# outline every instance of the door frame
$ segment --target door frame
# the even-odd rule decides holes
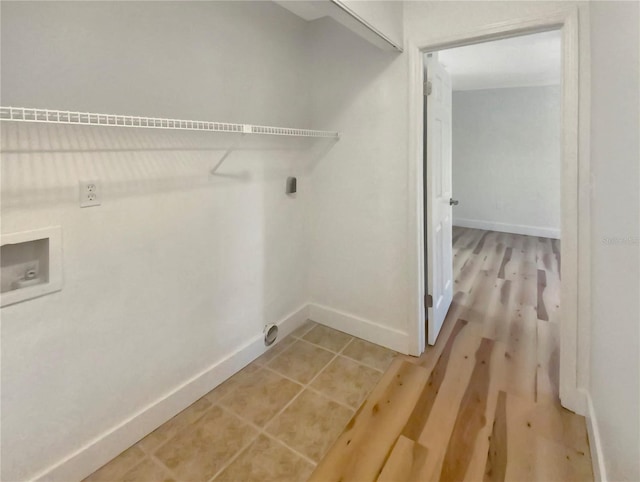
[[[408,39],[406,51],[409,65],[409,243],[410,323],[408,330],[411,340],[410,354],[419,355],[425,350],[425,312],[424,308],[425,278],[423,271],[425,251],[423,189],[423,54],[427,52],[552,30],[560,30],[562,35],[562,99],[561,254],[562,263],[559,390],[562,405],[579,414],[585,414],[589,366],[590,304],[591,277],[590,268],[590,224],[589,107],[590,101],[588,52],[580,52],[580,36],[587,36],[586,24],[579,27],[579,12],[577,6],[570,6],[542,16],[523,17],[455,33],[445,37],[431,37],[425,32],[425,39]]]

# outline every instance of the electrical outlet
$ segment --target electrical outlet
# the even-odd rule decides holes
[[[98,183],[95,181],[80,181],[79,186],[79,199],[80,207],[88,207],[97,206],[101,205],[101,201],[99,187]]]

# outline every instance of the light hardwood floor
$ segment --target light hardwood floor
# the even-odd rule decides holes
[[[574,414],[560,407],[558,389],[560,252],[557,240],[454,227],[454,257],[455,293],[454,300],[436,345],[430,348],[419,358],[398,356],[311,476],[311,481],[480,481],[591,481],[593,477],[584,417]]]

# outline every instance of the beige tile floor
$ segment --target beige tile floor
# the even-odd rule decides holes
[[[124,482],[287,481],[305,481],[336,439],[392,361],[394,352],[343,333],[309,321],[291,335],[283,339],[261,357],[160,427],[87,478],[86,482]]]

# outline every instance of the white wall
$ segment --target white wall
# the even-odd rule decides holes
[[[640,13],[637,2],[597,2],[591,2],[592,56],[592,123],[591,130],[593,189],[592,210],[593,254],[592,261],[593,287],[591,353],[591,397],[599,431],[608,481],[640,481],[640,308],[639,304],[640,284],[640,155],[638,134],[640,130],[639,23]]]
[[[405,6],[405,37],[419,45],[451,37],[455,34],[529,16],[541,16],[573,6],[579,9],[580,44],[581,129],[587,129],[592,98],[594,103],[594,129],[600,129],[599,137],[594,134],[592,169],[594,188],[590,202],[595,224],[591,233],[579,232],[584,246],[593,245],[592,300],[581,300],[582,305],[593,304],[594,330],[580,318],[578,338],[578,384],[589,391],[589,373],[594,380],[592,389],[598,418],[603,419],[607,466],[623,467],[628,480],[638,479],[631,464],[637,459],[637,371],[638,309],[637,260],[626,254],[635,247],[603,247],[601,225],[610,225],[606,235],[634,232],[637,221],[637,145],[627,139],[623,145],[631,147],[612,160],[611,152],[618,153],[616,136],[639,131],[630,116],[637,105],[637,81],[632,71],[637,65],[637,31],[629,27],[637,18],[637,6],[627,5],[621,28],[616,25],[620,19],[607,19],[606,6],[594,3],[594,58],[592,69],[604,77],[596,77],[589,97],[590,64],[589,5],[585,2],[444,2],[408,2]],[[315,56],[316,87],[324,103],[318,101],[314,111],[327,125],[334,121],[346,136],[330,154],[331,159],[314,172],[313,204],[315,224],[311,266],[312,292],[317,302],[326,303],[384,328],[411,331],[412,318],[407,309],[409,297],[407,252],[410,247],[407,214],[410,206],[400,207],[403,201],[408,203],[407,114],[408,63],[406,56],[390,57],[368,50],[355,40],[318,35]],[[624,120],[608,115],[597,121],[598,97],[628,95],[618,106]],[[632,48],[631,61],[619,62],[619,55],[628,55]],[[621,126],[621,122],[628,123],[613,136],[612,126]],[[584,154],[589,155],[589,145],[581,145]],[[589,342],[591,335],[602,338]],[[630,69],[629,75],[618,75]],[[627,95],[633,86],[635,94]]]
[[[330,312],[319,310],[323,322],[352,330],[358,329],[370,339],[394,348],[407,350],[416,346],[414,335],[417,323],[411,305],[409,253],[415,242],[410,238],[409,218],[413,208],[410,204],[410,162],[408,151],[408,109],[409,62],[407,55],[380,51],[348,32],[341,30],[328,19],[312,21],[311,49],[313,61],[313,115],[321,129],[332,126],[343,133],[342,139],[315,169],[312,176],[313,191],[310,206],[313,223],[310,247],[310,291],[315,305],[332,307]],[[543,15],[574,4],[563,2],[473,2],[406,2],[405,7],[405,37],[420,44],[452,36],[453,32],[462,31],[528,15]]]
[[[310,217],[313,221],[309,247],[311,255],[309,274],[312,301],[321,307],[329,307],[337,311],[312,310],[313,318],[331,325],[346,328],[366,338],[402,351],[407,351],[408,283],[406,265],[406,243],[401,242],[407,228],[406,166],[407,146],[402,140],[406,135],[406,69],[404,57],[394,52],[384,52],[342,27],[331,19],[325,18],[311,23],[312,90],[315,94],[312,100],[313,117],[320,129],[332,125],[341,132],[341,140],[314,169],[312,176],[312,193],[310,203]]]
[[[2,124],[2,233],[8,233],[54,225],[62,225],[64,286],[61,292],[2,309],[2,480],[26,480],[132,417],[260,335],[265,323],[280,320],[308,301],[305,230],[309,158],[316,145],[285,138],[244,138],[213,176],[209,171],[238,137],[218,134],[109,128]],[[2,2],[2,104],[88,111],[305,127],[310,126],[306,23],[283,9],[268,2]],[[102,191],[102,207],[78,208],[78,183],[82,179],[97,179]],[[298,197],[283,194],[287,175],[300,175]],[[109,454],[102,450],[93,459],[107,461]]]
[[[454,225],[531,235],[559,238],[560,232],[561,157],[560,124],[561,91],[559,86],[543,86],[461,91],[453,92],[453,197],[461,202],[454,209]]]
[[[592,300],[580,300],[588,314],[593,306],[593,328],[581,318],[578,327],[578,385],[591,392],[602,433],[606,463],[613,480],[637,480],[638,428],[638,246],[603,246],[602,236],[637,236],[638,211],[637,82],[637,4],[607,7],[608,2],[442,2],[406,2],[405,7],[405,37],[420,46],[458,33],[525,17],[540,17],[571,7],[579,8],[580,86],[580,129],[591,129],[593,136],[591,211],[594,217],[591,233],[580,232],[583,246],[593,245]],[[356,39],[347,37],[327,25],[322,30],[318,24],[312,47],[314,54],[314,87],[319,97],[314,100],[314,113],[325,127],[335,125],[346,135],[313,174],[313,233],[310,289],[316,303],[324,303],[376,326],[370,331],[399,330],[411,334],[413,318],[409,312],[409,269],[407,255],[411,245],[407,224],[409,180],[407,94],[409,72],[407,56],[374,52]],[[593,5],[594,33],[590,40],[589,4]],[[584,155],[590,155],[588,143],[579,145]]]
[[[325,321],[384,343],[409,346],[413,319],[409,311],[409,250],[408,67],[407,55],[383,52],[324,18],[305,27],[300,20],[270,4],[172,3],[72,3],[65,6],[2,3],[2,104],[38,103],[42,106],[277,124],[305,125],[342,130],[343,138],[321,159],[297,163],[309,150],[293,150],[288,140],[262,141],[233,154],[222,168],[241,177],[208,178],[207,171],[232,140],[186,133],[96,130],[81,136],[79,129],[3,129],[3,145],[13,146],[3,153],[3,233],[42,224],[63,224],[66,288],[60,293],[2,310],[2,398],[3,443],[3,479],[23,478],[59,459],[208,366],[258,332],[264,322],[283,317],[308,295]],[[610,330],[593,343],[594,404],[602,421],[608,466],[627,467],[637,448],[633,436],[626,436],[627,447],[615,445],[621,419],[632,420],[634,399],[606,401],[608,387],[624,395],[614,377],[636,375],[627,363],[622,372],[606,356],[630,361],[637,300],[628,300],[635,277],[621,278],[619,264],[629,270],[628,258],[600,245],[594,251],[594,313],[599,315],[594,335]],[[405,7],[405,36],[419,43],[526,15],[541,15],[574,4],[567,2],[408,2]],[[594,217],[611,224],[620,213],[617,195],[627,193],[638,171],[625,160],[609,173],[605,156],[617,140],[607,135],[594,143]],[[78,210],[76,180],[87,175],[108,180],[103,207]],[[615,48],[623,51],[634,41],[605,16],[595,22],[594,50],[615,31]],[[290,171],[302,175],[296,202],[281,196],[283,179]],[[304,218],[309,221],[309,288],[303,267],[307,253],[302,240]],[[593,100],[618,84],[607,77],[594,85]],[[622,318],[613,335],[610,296]],[[589,44],[582,28],[582,60],[588,60]],[[610,369],[607,382],[595,367]],[[580,4],[582,23],[588,13],[587,4]],[[594,228],[593,241],[596,245],[603,235]],[[27,53],[10,54],[8,45]],[[593,68],[608,64],[603,55]],[[72,299],[86,299],[82,305],[67,302]],[[42,53],[34,58],[34,43]]]

